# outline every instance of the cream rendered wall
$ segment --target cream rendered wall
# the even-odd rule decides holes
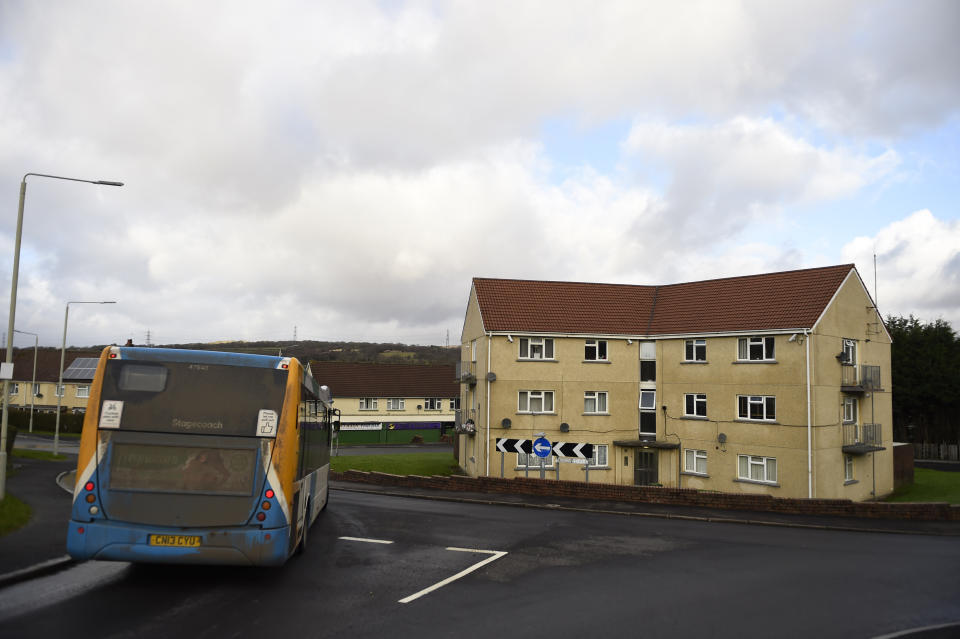
[[[677,433],[682,443],[681,452],[685,449],[704,450],[707,454],[707,477],[691,474],[681,474],[681,487],[745,493],[763,493],[783,497],[807,497],[805,351],[801,340],[789,341],[790,334],[778,334],[774,336],[775,362],[747,363],[737,362],[738,336],[716,337],[698,337],[706,340],[707,363],[684,363],[684,339],[662,340],[661,404],[667,406],[665,434]],[[777,486],[747,482],[738,479],[738,458],[740,454],[777,458]],[[738,420],[737,395],[776,396],[776,418],[774,423]],[[684,417],[684,395],[690,393],[707,394],[707,420]],[[718,441],[720,432],[727,436],[723,445]],[[755,336],[772,336],[758,331]]]
[[[419,417],[421,421],[451,421],[455,418],[453,412],[450,408],[450,398],[441,398],[442,410],[427,410],[423,407],[418,411],[417,406],[425,406],[425,397],[404,397],[404,410],[390,410],[387,403],[388,397],[376,397],[378,404],[375,410],[360,409],[360,398],[352,398],[336,397],[338,407],[341,411],[341,418],[354,420],[361,419],[365,421],[380,421],[384,422],[399,421],[412,417]]]
[[[892,406],[890,339],[870,298],[859,277],[853,272],[844,283],[816,327],[811,341],[814,376],[815,433],[814,438],[815,480],[815,496],[823,498],[841,498],[859,500],[872,499],[876,479],[876,497],[881,498],[893,491]],[[842,403],[845,396],[859,397],[858,423],[880,423],[883,451],[854,457],[854,483],[845,484],[842,445]],[[839,390],[843,367],[835,357],[841,352],[843,338],[857,340],[858,366],[875,365],[880,367],[882,390],[860,395],[848,395]]]
[[[69,410],[82,409],[86,408],[88,397],[77,397],[78,386],[91,386],[91,381],[80,384],[64,381],[64,395],[60,400],[61,406]],[[36,382],[39,386],[42,397],[34,399],[34,406],[38,409],[42,407],[49,411],[51,407],[55,410],[58,398],[55,393],[57,384],[48,382]],[[32,381],[15,381],[19,385],[18,393],[10,395],[10,405],[25,408],[29,408],[31,404],[30,390],[32,389]]]
[[[480,476],[486,473],[486,451],[483,442],[487,431],[485,406],[486,388],[487,339],[484,330],[475,290],[471,287],[461,339],[461,366],[463,370],[473,370],[477,380],[475,384],[461,383],[461,409],[462,421],[473,419],[477,427],[476,435],[459,435],[458,461],[462,469],[470,476]],[[476,362],[472,362],[474,349],[475,344]]]

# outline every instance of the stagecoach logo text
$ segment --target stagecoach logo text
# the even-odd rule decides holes
[[[188,430],[204,429],[209,430],[222,430],[223,426],[222,422],[204,422],[183,420],[175,418],[172,421],[172,427],[177,429]]]

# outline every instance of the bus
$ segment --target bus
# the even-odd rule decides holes
[[[72,558],[167,563],[229,564],[267,566],[282,565],[294,552],[306,549],[308,529],[328,503],[330,456],[336,421],[329,388],[320,385],[296,358],[193,350],[109,346],[101,353],[90,393],[81,438],[67,547]]]

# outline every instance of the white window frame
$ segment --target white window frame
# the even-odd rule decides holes
[[[65,385],[63,384],[58,384],[56,385],[55,386],[55,396],[58,397],[64,397]]]
[[[553,338],[539,337],[521,337],[518,339],[519,345],[519,353],[518,358],[522,360],[555,360],[555,346]]]
[[[405,410],[405,398],[387,398],[387,410],[395,410],[393,411]]]
[[[33,396],[36,397],[40,395],[41,385],[40,383],[34,383],[33,386]]]
[[[641,411],[656,411],[656,390],[649,390],[645,389],[640,391],[639,403],[638,405]],[[645,398],[649,398],[646,406],[645,404]]]
[[[552,454],[544,458],[540,458],[534,453],[517,453],[517,458],[516,467],[519,469],[539,469],[541,459],[543,459],[544,464],[543,468],[553,468],[554,464],[554,455]]]
[[[460,410],[461,401],[460,397],[450,398],[450,410],[453,411]]]
[[[378,402],[377,398],[364,397],[359,399],[359,410],[378,410]]]
[[[584,391],[584,414],[609,414],[608,399],[608,391]],[[594,410],[589,410],[589,402],[593,401]]]
[[[477,362],[477,340],[471,340],[471,362]]]
[[[90,392],[90,385],[78,385],[76,388],[76,398],[89,398]]]
[[[684,351],[684,361],[689,362],[706,362],[706,339],[691,339],[689,340],[685,340]],[[702,351],[702,357],[698,357],[698,352]]]
[[[760,362],[770,362],[775,361],[775,338],[772,336],[752,336],[738,338],[738,342],[737,361]],[[753,357],[753,350],[759,346],[761,357]]]
[[[776,396],[771,396],[737,395],[737,420],[742,421],[764,422],[771,423],[776,422]],[[753,417],[754,412],[753,407],[760,406],[760,411],[761,417]],[[743,403],[741,400],[746,400],[746,416],[740,411]],[[767,414],[772,412],[772,416]]]
[[[856,366],[857,362],[857,341],[853,339],[843,338],[842,341],[843,347],[842,351],[845,357],[845,361],[843,362],[845,365]]]
[[[19,382],[9,382],[9,395],[19,395]]]
[[[684,417],[707,417],[707,398],[706,394],[700,393],[689,393],[684,395]],[[693,404],[693,412],[689,411],[691,400]],[[702,412],[699,411],[702,407]]]
[[[424,410],[442,410],[442,398],[424,398]]]
[[[586,361],[609,361],[608,342],[605,340],[587,339],[589,340],[585,340],[584,359]],[[591,348],[592,350],[592,357],[591,354]]]
[[[522,390],[518,392],[518,407],[517,412],[527,414],[550,414],[554,413],[554,391],[550,390]],[[534,400],[539,400],[541,410],[532,410],[531,407]]]
[[[598,445],[594,445],[593,450],[593,456],[590,461],[590,467],[607,467],[609,464],[609,445],[605,444],[600,444]]]
[[[855,424],[858,420],[858,403],[856,397],[845,397],[843,404],[843,424]]]
[[[844,455],[844,476],[846,482],[850,482],[855,480],[854,471],[854,455]]]
[[[707,476],[707,451],[695,449],[684,449],[684,472],[686,473]]]
[[[739,480],[758,483],[771,484],[777,484],[777,462],[776,458],[772,457],[749,455],[738,455],[737,471]],[[753,477],[755,470],[758,477]]]

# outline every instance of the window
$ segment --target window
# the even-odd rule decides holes
[[[11,382],[9,384],[9,394],[11,395],[15,395],[19,394],[19,383]]]
[[[471,362],[477,362],[477,340],[471,340]]]
[[[854,459],[852,455],[844,455],[844,469],[845,481],[849,482],[854,480]]]
[[[738,360],[743,361],[773,361],[775,357],[774,344],[775,342],[774,337],[747,337],[738,339]]]
[[[529,413],[552,413],[554,409],[553,406],[554,395],[553,391],[520,391],[518,397],[518,412]]]
[[[64,395],[64,386],[60,384],[56,385],[55,386],[55,395],[58,397],[63,397]]]
[[[685,340],[685,361],[692,362],[706,362],[706,344],[704,339],[697,339],[695,340]]]
[[[607,392],[603,391],[586,391],[584,394],[584,413],[608,413],[607,402]]]
[[[641,390],[639,403],[640,411],[640,419],[639,432],[642,434],[655,435],[656,431],[656,392],[652,390]]]
[[[601,466],[603,467],[608,466],[608,445],[594,445],[594,450],[592,459],[590,461],[590,466]]]
[[[405,410],[405,398],[389,398],[387,401],[387,410]]]
[[[847,365],[856,365],[856,353],[857,341],[850,339],[843,339],[842,364]]]
[[[777,479],[777,463],[776,458],[768,457],[745,455],[738,455],[738,479],[768,483],[776,483]]]
[[[738,396],[738,418],[746,420],[769,421],[774,421],[776,418],[776,413],[775,406],[776,400],[774,396]]]
[[[706,394],[687,394],[684,396],[685,400],[684,416],[704,417],[707,416]]]
[[[845,397],[843,405],[843,421],[845,424],[856,423],[857,419],[857,399],[853,397]]]
[[[708,474],[706,465],[707,459],[707,452],[703,450],[686,449],[684,452],[684,472],[704,475]]]
[[[551,338],[519,338],[519,359],[554,359],[554,340]]]
[[[89,398],[90,385],[78,385],[76,389],[76,397],[81,398]]]
[[[603,340],[586,340],[585,345],[585,352],[584,359],[588,361],[608,361],[607,350],[607,341]]]
[[[524,453],[517,453],[517,468],[532,468],[539,469],[542,459],[545,468],[552,468],[554,463],[554,457],[552,454],[544,458],[539,457],[533,453],[528,454]]]
[[[40,390],[40,383],[34,383],[33,386],[33,394],[36,398],[37,397],[41,395]]]
[[[425,402],[424,407],[425,410],[442,410],[442,398],[425,398]]]
[[[359,410],[377,410],[378,406],[378,400],[375,398],[361,398],[359,401]]]
[[[644,341],[640,343],[640,382],[652,382],[656,381],[656,343],[652,341]]]
[[[639,406],[641,410],[655,410],[656,404],[655,396],[656,392],[652,390],[644,390],[640,392],[640,401]]]
[[[450,410],[454,411],[459,410],[460,410],[460,398],[458,397],[456,398],[450,399]]]

